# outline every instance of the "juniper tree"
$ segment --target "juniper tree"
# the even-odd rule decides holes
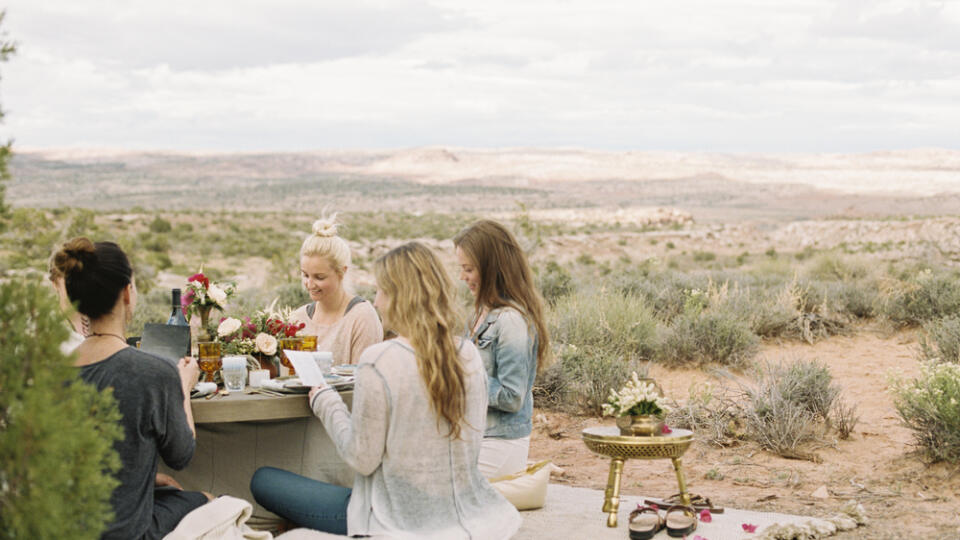
[[[12,142],[8,141],[0,146],[0,232],[4,229],[9,210],[5,202],[5,187],[4,182],[9,179],[9,173],[7,167],[7,162],[10,156]],[[15,44],[11,41],[6,40],[5,33],[0,33],[0,62],[6,61],[10,55],[14,53],[16,49]],[[0,11],[0,26],[5,16],[5,11]],[[0,108],[0,123],[5,115],[2,108]]]
[[[122,436],[116,404],[111,392],[101,393],[80,379],[72,357],[61,353],[60,344],[68,337],[65,322],[52,291],[43,284],[15,280],[0,283],[0,445],[0,538],[52,538],[97,539],[112,517],[109,496],[118,482],[112,475],[121,465],[112,444]]]

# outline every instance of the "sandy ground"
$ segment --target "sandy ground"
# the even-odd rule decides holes
[[[868,527],[842,534],[839,538],[960,538],[960,468],[943,464],[928,466],[912,452],[910,431],[900,425],[887,388],[887,374],[899,369],[908,376],[918,373],[914,333],[887,334],[866,327],[851,337],[836,337],[811,345],[792,342],[766,344],[758,358],[771,360],[818,359],[828,365],[846,400],[856,403],[861,421],[848,441],[831,438],[812,448],[822,459],[821,463],[781,458],[749,443],[727,448],[715,447],[696,441],[683,458],[690,491],[710,497],[716,505],[745,509],[819,516],[829,516],[851,497],[863,503],[871,520]],[[609,461],[588,451],[579,438],[581,429],[600,423],[612,425],[612,420],[570,416],[549,411],[536,411],[540,416],[531,439],[531,460],[551,459],[566,471],[553,482],[597,489],[605,488]],[[633,461],[626,462],[622,492],[634,495],[667,496],[677,491],[676,480],[668,461]],[[660,383],[669,397],[684,400],[691,384],[712,380],[706,369],[667,370],[654,365],[650,374]],[[826,499],[812,497],[813,492],[824,485],[830,496]]]

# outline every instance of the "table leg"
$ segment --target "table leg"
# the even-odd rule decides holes
[[[685,479],[682,469],[682,458],[671,458],[674,466],[679,488],[681,502],[685,505],[690,505],[690,496],[687,490]]]
[[[608,512],[607,527],[616,527],[619,504],[619,495],[624,459],[620,458],[612,458],[610,467],[607,486],[605,492],[605,499],[603,507],[603,512]]]

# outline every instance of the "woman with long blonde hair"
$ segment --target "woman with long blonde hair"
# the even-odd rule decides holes
[[[251,482],[251,490],[260,505],[302,526],[340,534],[433,539],[507,539],[519,529],[520,519],[514,507],[498,494],[480,474],[477,464],[487,406],[485,369],[475,346],[458,336],[461,327],[455,312],[452,283],[441,263],[428,248],[416,242],[397,247],[376,261],[374,269],[378,289],[375,304],[385,323],[398,337],[370,347],[359,357],[352,410],[348,410],[337,392],[328,386],[312,388],[309,403],[336,445],[339,455],[357,472],[352,490],[327,484],[274,468],[260,468]]]
[[[475,310],[467,332],[480,351],[488,377],[488,407],[485,436],[479,458],[480,471],[489,479],[519,472],[526,467],[532,423],[533,398],[532,389],[536,376],[547,367],[550,357],[550,343],[545,321],[543,301],[535,285],[533,275],[524,252],[512,233],[501,224],[490,220],[482,220],[472,224],[455,236],[454,243],[460,269],[460,279],[465,282],[475,300]]]

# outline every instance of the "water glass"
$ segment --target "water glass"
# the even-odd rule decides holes
[[[221,375],[227,390],[232,391],[241,391],[245,388],[247,376],[247,365],[245,356],[225,356],[222,361]]]
[[[323,374],[329,374],[332,368],[333,358],[332,352],[326,351],[318,351],[313,353],[313,358]]]

